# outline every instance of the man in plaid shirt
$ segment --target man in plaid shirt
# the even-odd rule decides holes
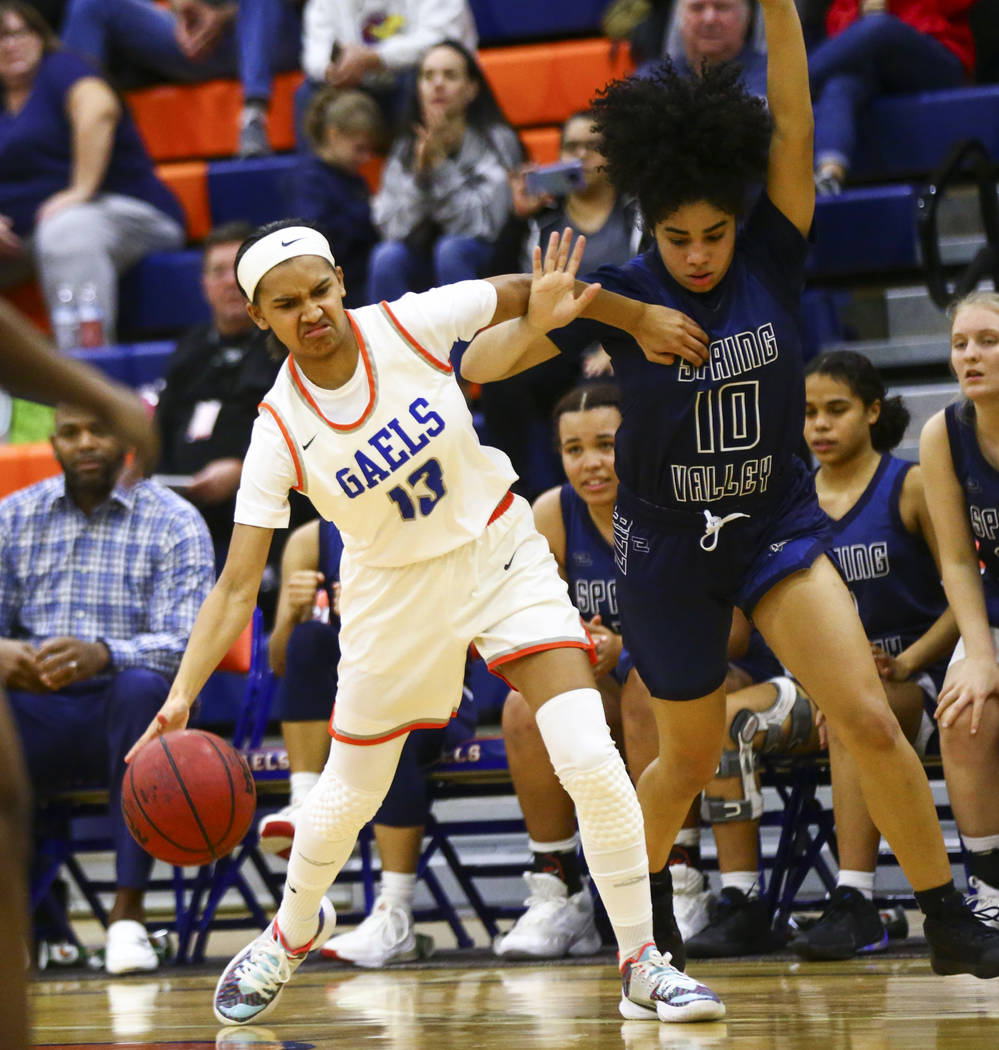
[[[87,410],[63,406],[57,409],[52,445],[64,473],[19,491],[0,501],[0,681],[7,687],[36,796],[70,782],[108,783],[116,853],[117,893],[110,917],[105,968],[114,974],[156,968],[157,959],[145,931],[142,898],[153,861],[132,838],[121,815],[120,798],[125,754],[164,702],[198,610],[214,580],[214,556],[205,522],[188,502],[150,480],[127,487],[119,484],[126,449],[98,416]]]

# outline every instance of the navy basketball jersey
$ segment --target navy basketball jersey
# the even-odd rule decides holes
[[[686,291],[667,271],[656,247],[620,266],[605,266],[586,278],[599,281],[606,290],[681,311],[697,322],[710,337],[709,361],[699,369],[680,359],[670,366],[649,362],[636,342],[622,331],[581,319],[549,335],[560,348],[573,353],[586,344],[599,339],[613,359],[615,379],[621,390],[622,423],[616,435],[616,463],[619,480],[630,492],[659,507],[720,515],[774,506],[791,479],[789,469],[800,445],[804,418],[804,383],[799,309],[807,241],[763,193],[737,236],[733,260],[719,285],[705,293]]]
[[[949,405],[945,410],[945,420],[955,474],[962,488],[972,531],[977,543],[980,560],[984,566],[983,583],[990,626],[999,627],[999,472],[983,456],[975,434],[973,408],[966,402]]]
[[[342,538],[338,529],[332,522],[319,518],[319,556],[318,571],[324,575],[324,586],[327,590],[331,610],[333,606],[333,595],[332,590],[333,584],[340,581],[340,563],[344,548]]]
[[[946,600],[935,561],[924,540],[906,529],[901,517],[899,503],[903,482],[912,464],[886,453],[864,492],[847,514],[830,523],[834,538],[832,550],[844,579],[855,600],[860,618],[869,639],[895,657],[927,631],[946,608]]]
[[[566,538],[565,566],[571,600],[586,621],[599,614],[603,625],[618,633],[621,631],[613,548],[602,535],[594,522],[585,503],[568,482],[560,489],[560,503]]]

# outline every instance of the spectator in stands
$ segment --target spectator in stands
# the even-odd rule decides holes
[[[617,437],[616,465],[621,480],[615,522],[619,599],[629,651],[653,697],[660,755],[644,771],[638,785],[647,830],[657,943],[673,953],[678,938],[667,857],[692,801],[718,768],[725,728],[725,652],[733,605],[749,613],[772,649],[813,695],[858,765],[868,803],[914,888],[936,972],[999,976],[999,933],[982,924],[957,892],[925,773],[891,712],[850,594],[825,552],[832,539],[808,470],[796,455],[803,425],[800,294],[815,199],[812,164],[813,125],[804,45],[793,0],[762,0],[769,58],[767,107],[737,84],[735,67],[723,65],[689,79],[667,65],[650,77],[614,81],[594,103],[612,180],[620,191],[636,194],[657,247],[619,267],[605,267],[593,275],[601,285],[671,309],[677,339],[659,353],[590,320],[577,320],[546,336],[530,325],[507,323],[478,332],[461,366],[470,381],[489,382],[599,338],[611,355],[622,391],[622,424]],[[763,179],[765,189],[740,223],[748,189]]]
[[[0,286],[17,282],[36,265],[50,314],[60,304],[60,293],[79,298],[84,285],[91,285],[104,321],[105,338],[114,340],[118,275],[151,251],[178,247],[184,239],[183,214],[175,198],[156,176],[130,116],[110,88],[85,61],[60,48],[59,41],[33,8],[16,0],[3,0],[0,4]]]
[[[62,405],[57,409],[52,445],[64,474],[25,488],[0,501],[0,673],[7,688],[36,796],[81,780],[108,784],[116,857],[116,892],[107,935],[106,970],[112,974],[155,969],[158,961],[144,928],[143,895],[153,860],[130,835],[122,815],[120,798],[126,752],[166,696],[200,604],[212,584],[213,564],[208,533],[198,513],[177,495],[147,480],[126,488],[120,481],[126,448],[93,411]]]
[[[993,926],[999,923],[999,813],[994,803],[999,791],[999,599],[999,555],[994,541],[999,513],[999,484],[997,478],[996,374],[999,369],[999,293],[975,291],[958,302],[952,316],[951,361],[964,398],[931,418],[924,427],[919,448],[930,514],[939,541],[943,584],[961,633],[941,692],[936,713],[949,798],[964,845],[970,885],[979,905],[988,908]]]
[[[233,516],[242,463],[261,399],[273,383],[281,363],[269,351],[264,334],[251,322],[232,268],[239,245],[253,229],[247,223],[235,222],[212,229],[204,243],[201,277],[202,291],[211,311],[211,320],[196,326],[182,336],[166,366],[165,383],[159,397],[155,416],[162,440],[161,470],[168,474],[190,476],[190,482],[178,488],[200,511],[209,527],[218,565],[223,565],[232,529]]]
[[[507,174],[520,163],[522,155],[518,137],[504,117],[472,53],[460,43],[451,39],[428,49],[419,63],[417,82],[403,132],[391,150],[373,206],[374,220],[384,239],[371,254],[368,293],[369,302],[397,299],[408,291],[480,277],[488,272],[495,240],[512,206]]]
[[[820,504],[832,521],[833,553],[855,601],[892,709],[907,738],[922,755],[933,732],[932,711],[958,633],[941,586],[919,467],[890,455],[904,433],[910,416],[899,397],[889,398],[881,379],[867,358],[850,351],[822,355],[809,363],[806,385],[805,438],[819,466],[815,479]],[[711,924],[687,944],[690,956],[707,957],[749,954],[768,944],[769,916],[760,895],[757,819],[762,802],[754,779],[739,772],[748,764],[739,762],[756,752],[801,754],[816,751],[827,736],[814,725],[816,709],[798,684],[784,676],[727,697],[729,729],[720,775],[705,792],[718,848],[722,893],[711,910]],[[840,959],[885,947],[888,935],[872,899],[880,838],[863,797],[856,768],[835,732],[828,733],[839,868],[836,888],[818,924],[796,936],[791,948],[807,959]]]
[[[302,63],[307,79],[296,101],[296,107],[303,113],[311,94],[324,83],[339,90],[360,87],[377,97],[390,118],[399,117],[403,99],[419,60],[426,50],[440,41],[450,39],[458,41],[471,53],[477,46],[476,25],[467,0],[306,0],[303,15]]]
[[[271,153],[267,129],[267,114],[274,72],[298,67],[299,22],[293,4],[286,0],[170,0],[167,9],[148,0],[69,0],[62,31],[65,46],[98,62],[105,69],[122,60],[148,74],[182,83],[197,82],[220,77],[240,77],[244,99],[240,120],[239,153],[243,158]]]
[[[3,685],[6,675],[0,670],[0,840],[5,844],[0,856],[0,948],[0,984],[5,992],[0,998],[0,1030],[11,1050],[28,1050],[28,1016],[26,993],[25,945],[29,942],[26,876],[29,868],[29,788],[20,742]],[[127,445],[135,445],[136,459],[142,466],[151,466],[156,457],[156,441],[143,404],[133,393],[107,381],[102,375],[72,359],[53,354],[32,326],[0,298],[0,383],[43,401],[72,397],[113,421],[116,432]]]
[[[840,193],[855,153],[858,121],[865,109],[879,95],[946,89],[960,86],[973,72],[976,54],[967,12],[977,0],[833,0],[826,15],[827,38],[809,53],[810,84],[815,106],[815,175],[818,192],[828,195]]]
[[[621,735],[621,677],[618,666],[622,651],[614,565],[612,520],[618,480],[614,470],[614,438],[621,420],[618,390],[606,383],[572,389],[560,399],[553,412],[556,441],[567,480],[563,485],[544,492],[534,503],[534,523],[549,544],[572,599],[596,644],[597,662],[594,669],[607,720],[619,742]],[[503,707],[503,732],[511,775],[527,828],[534,867],[523,875],[529,891],[526,910],[509,932],[495,940],[494,951],[500,956],[550,958],[591,954],[599,950],[602,941],[594,922],[593,899],[579,862],[579,842],[573,803],[557,779],[529,705],[517,691],[510,692]]]
[[[764,98],[766,94],[766,45],[756,18],[754,0],[678,0],[677,5],[654,12],[647,22],[634,31],[632,53],[639,60],[638,75],[645,75],[665,56],[669,56],[679,71],[686,75],[698,74],[704,64],[710,66],[729,61],[737,62],[741,68],[743,82],[750,93]],[[659,41],[650,52],[649,47],[657,35]]]
[[[299,161],[292,173],[288,204],[289,213],[315,224],[336,247],[338,264],[343,268],[347,292],[344,304],[349,307],[364,305],[369,255],[379,237],[371,218],[370,191],[361,171],[376,155],[384,151],[387,135],[385,122],[377,103],[366,93],[325,86],[312,98],[306,118],[306,136],[311,150]]]
[[[330,748],[329,724],[336,690],[339,654],[339,575],[343,543],[334,524],[318,519],[298,528],[289,538],[282,557],[281,587],[274,629],[268,642],[271,667],[281,678],[275,705],[289,759],[291,797],[287,806],[261,820],[258,827],[260,846],[265,852],[288,856],[297,818],[308,793],[318,781]],[[443,729],[418,729],[409,734],[389,791],[372,823],[382,871],[380,890],[370,915],[354,930],[333,936],[321,949],[322,955],[370,968],[428,956],[434,947],[432,938],[415,930],[412,912],[417,870],[429,805],[425,769],[446,749],[454,748],[474,732],[474,713],[467,688],[456,718]]]
[[[642,238],[642,224],[635,201],[620,198],[606,175],[599,136],[592,126],[592,115],[587,110],[570,116],[561,129],[560,162],[579,162],[582,166],[582,185],[561,196],[528,194],[525,176],[530,167],[520,167],[510,176],[514,209],[500,236],[496,269],[530,271],[534,245],[546,245],[551,234],[569,225],[586,236],[583,266],[591,271],[605,264],[624,262],[637,252]],[[508,453],[520,479],[519,490],[530,498],[557,482],[562,473],[557,453],[544,438],[549,432],[552,409],[563,393],[581,378],[578,362],[558,356],[546,364],[499,383],[483,386],[480,401],[489,440]],[[608,371],[609,359],[597,343],[584,356],[583,373],[594,377]]]

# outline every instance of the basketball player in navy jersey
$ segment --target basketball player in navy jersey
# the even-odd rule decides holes
[[[515,475],[505,454],[481,445],[448,358],[453,344],[488,326],[529,313],[531,324],[546,332],[586,313],[626,327],[650,347],[675,344],[667,311],[575,282],[584,239],[570,250],[571,231],[534,252],[534,273],[469,281],[346,312],[342,273],[324,236],[292,220],[263,228],[242,245],[234,266],[252,318],[289,352],[265,399],[244,462],[232,539],[223,573],[201,608],[167,702],[130,753],[163,731],[183,727],[202,685],[250,617],[274,528],[288,525],[288,491],[301,490],[342,535],[340,659],[329,758],[297,821],[282,902],[272,923],[229,962],[216,985],[214,1011],[222,1024],[248,1024],[265,1015],[307,954],[331,935],[336,918],[325,892],[351,853],[358,832],[380,807],[411,729],[447,724],[460,702],[468,644],[530,701],[555,769],[575,804],[584,850],[620,947],[621,1014],[635,1020],[693,1021],[720,1018],[726,1009],[715,994],[668,963],[655,946],[641,811],[626,769],[612,741],[587,657],[592,646],[526,501],[509,492]],[[703,359],[703,346],[675,348],[695,362]]]
[[[109,382],[93,369],[70,358],[53,353],[39,333],[6,301],[0,298],[0,384],[14,394],[50,403],[64,401],[91,409],[107,420],[126,446],[134,448],[138,466],[152,470],[158,455],[158,441],[141,400],[123,387]],[[4,843],[0,855],[0,983],[0,1031],[9,1050],[27,1050],[29,1042],[26,988],[25,948],[29,941],[26,876],[28,870],[30,794],[18,736],[0,680],[0,840]]]
[[[675,934],[666,857],[692,801],[718,766],[726,723],[725,652],[733,604],[749,614],[777,657],[807,689],[856,761],[867,804],[915,889],[935,970],[999,976],[999,934],[976,920],[955,887],[925,773],[889,707],[851,597],[826,552],[832,540],[808,470],[797,454],[803,423],[802,339],[799,316],[803,270],[814,207],[812,168],[813,125],[804,44],[793,0],[761,0],[768,48],[768,107],[741,90],[734,67],[714,68],[688,80],[666,64],[653,77],[615,82],[593,103],[611,178],[619,192],[636,195],[656,246],[623,266],[601,268],[595,276],[605,288],[677,310],[710,335],[708,362],[700,366],[643,351],[622,334],[583,320],[550,338],[520,318],[480,333],[465,355],[462,373],[471,381],[499,380],[567,350],[598,339],[610,354],[622,393],[623,422],[617,436],[618,501],[615,524],[619,600],[625,642],[654,698],[660,754],[639,779],[659,926],[656,942],[667,951]],[[740,225],[744,202],[757,180],[765,187]]]
[[[819,464],[815,482],[820,506],[831,518],[832,552],[854,600],[883,677],[889,702],[908,740],[922,753],[932,733],[935,701],[958,631],[942,590],[919,467],[890,454],[904,434],[910,415],[899,397],[889,398],[879,374],[864,356],[851,352],[831,352],[813,360],[806,370],[805,439]],[[818,751],[820,739],[812,705],[796,683],[785,677],[728,696],[729,739],[722,765],[724,773],[705,792],[716,841],[723,888],[708,927],[688,943],[688,954],[697,959],[756,953],[769,936],[769,911],[759,897],[759,847],[757,819],[762,802],[750,764],[738,761],[756,751],[802,754]],[[837,885],[819,922],[795,937],[791,948],[809,959],[840,959],[884,948],[889,937],[872,899],[880,835],[869,816],[852,760],[834,732],[828,737],[839,865]]]
[[[937,714],[948,793],[965,848],[971,888],[993,923],[999,925],[999,765],[999,553],[999,293],[975,291],[958,302],[952,313],[951,364],[965,398],[933,416],[923,428],[920,445],[928,505],[938,538],[944,587],[962,635],[940,694]]]

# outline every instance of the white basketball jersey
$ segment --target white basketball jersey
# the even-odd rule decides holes
[[[455,338],[468,338],[492,317],[495,296],[483,292],[482,282],[468,282],[418,295],[410,294],[394,303],[369,306],[348,313],[360,350],[356,391],[348,412],[336,404],[336,391],[323,391],[308,382],[289,356],[263,402],[257,425],[276,423],[294,464],[294,487],[306,495],[323,517],[335,523],[342,535],[346,552],[359,564],[386,567],[400,566],[439,556],[479,536],[517,475],[505,453],[480,445],[471,416],[447,357]],[[250,474],[256,483],[255,493],[274,489],[253,441],[245,463],[241,495]],[[273,521],[253,521],[248,498],[237,503],[237,522],[271,525]],[[443,311],[450,323],[435,323]]]

